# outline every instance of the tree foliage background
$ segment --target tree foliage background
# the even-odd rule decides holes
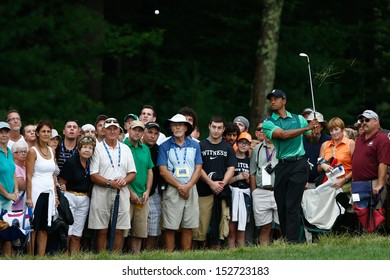
[[[136,1],[132,0],[79,0],[63,1],[3,0],[0,5],[0,113],[4,115],[9,109],[19,109],[24,125],[46,118],[51,120],[60,131],[65,119],[74,118],[79,120],[80,124],[93,123],[97,115],[102,113],[122,119],[128,113],[139,113],[142,104],[150,104],[158,109],[158,122],[170,117],[182,106],[187,105],[197,110],[202,136],[206,136],[208,120],[212,114],[222,114],[229,122],[237,115],[250,116],[251,96],[256,65],[256,55],[263,4],[262,0],[215,0],[211,1],[155,0]],[[389,67],[390,61],[390,5],[388,0],[356,1],[351,6],[347,0],[329,1],[290,0],[284,2],[282,16],[274,87],[283,89],[287,94],[287,109],[297,113],[312,105],[306,59],[299,57],[300,51],[310,55],[316,107],[328,119],[339,115],[348,125],[354,123],[356,116],[366,109],[376,110],[384,127],[390,127]],[[258,117],[268,114],[260,111]],[[155,15],[154,10],[160,10],[159,15]]]

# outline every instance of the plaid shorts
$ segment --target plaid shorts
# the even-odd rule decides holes
[[[161,200],[160,195],[156,192],[151,196],[150,196],[148,201],[149,203],[149,207],[148,226],[148,236],[157,236],[161,235]]]

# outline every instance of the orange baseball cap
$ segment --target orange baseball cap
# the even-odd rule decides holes
[[[245,139],[249,141],[250,143],[252,140],[252,139],[251,135],[247,132],[242,132],[238,137],[237,142],[241,139]]]

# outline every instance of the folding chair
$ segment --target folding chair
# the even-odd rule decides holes
[[[385,220],[385,209],[381,207],[383,206],[382,195],[381,193],[375,196],[372,195],[372,188],[373,184],[372,181],[356,181],[352,183],[352,194],[354,205],[354,210],[362,227],[364,231],[370,233],[377,232],[378,228]]]

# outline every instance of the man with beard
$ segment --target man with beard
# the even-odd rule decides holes
[[[168,252],[173,252],[175,245],[175,232],[181,228],[181,246],[182,250],[190,250],[192,247],[192,230],[198,227],[199,221],[199,210],[197,189],[195,185],[199,178],[202,167],[202,162],[199,144],[188,137],[192,131],[192,126],[186,119],[184,115],[177,114],[166,121],[166,131],[173,136],[168,139],[160,146],[157,163],[162,177],[167,183],[163,196],[163,226],[165,229],[165,244]]]
[[[316,188],[314,181],[319,175],[317,167],[317,163],[320,153],[321,145],[325,142],[331,139],[331,136],[323,132],[325,128],[326,130],[327,122],[323,116],[320,112],[315,112],[315,116],[319,123],[318,132],[317,134],[311,133],[309,137],[303,138],[303,142],[305,151],[305,158],[313,165],[309,173],[309,178],[306,186],[310,189]],[[309,124],[314,118],[314,112],[311,112],[306,119]]]
[[[223,139],[233,147],[233,149],[237,148],[236,143],[236,141],[240,133],[240,129],[236,123],[231,122],[227,122],[225,126],[225,129],[223,133]]]

